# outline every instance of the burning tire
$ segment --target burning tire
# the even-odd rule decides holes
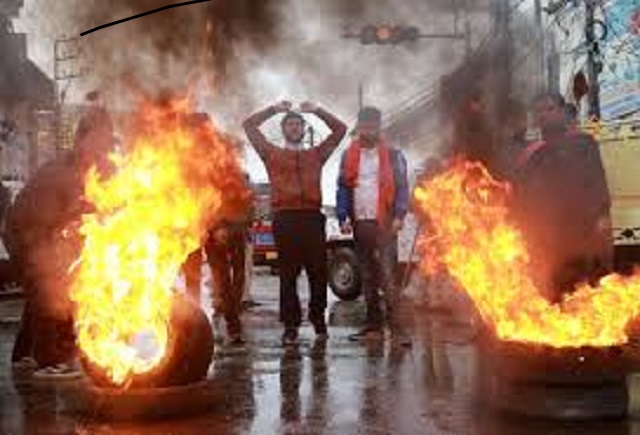
[[[175,295],[173,304],[170,325],[170,331],[169,344],[164,361],[157,367],[146,373],[132,376],[128,388],[158,388],[193,384],[204,379],[212,360],[214,345],[212,329],[208,320],[202,309],[191,302],[185,297],[181,295]],[[83,357],[82,364],[89,378],[99,387],[113,387],[113,384],[101,368],[97,367],[87,359]]]
[[[329,264],[329,284],[334,294],[341,300],[349,301],[357,299],[361,293],[361,278],[359,270],[359,266],[357,257],[355,253],[351,248],[343,247],[334,251]]]
[[[479,342],[476,369],[476,390],[478,401],[496,410],[538,418],[546,418],[566,420],[578,420],[608,418],[620,418],[626,415],[628,399],[626,380],[632,358],[622,346],[602,347],[556,348],[528,343],[499,341],[484,329]]]

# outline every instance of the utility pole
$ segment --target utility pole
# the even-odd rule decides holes
[[[546,62],[547,58],[545,35],[543,27],[543,20],[541,0],[535,0],[534,4],[536,27],[536,35],[538,42],[538,65],[539,81],[537,84],[538,89],[536,90],[539,92],[543,90],[548,86],[548,82],[545,78],[547,71],[547,66]]]
[[[453,19],[453,32],[449,33],[422,33],[419,28],[412,26],[408,26],[381,24],[368,24],[361,28],[357,33],[349,31],[342,34],[342,38],[349,39],[358,39],[362,45],[379,45],[396,46],[403,43],[409,43],[416,42],[420,39],[443,40],[456,40],[465,42],[465,54],[468,59],[471,53],[471,26],[469,20],[465,21],[464,31],[460,32],[458,28],[459,19],[458,0],[455,0],[455,7]],[[361,80],[358,85],[358,103],[359,109],[363,107],[364,103],[364,82]]]
[[[589,102],[589,118],[599,120],[601,115],[600,110],[600,103],[599,74],[601,70],[601,63],[599,59],[600,50],[598,41],[595,34],[595,23],[596,25],[595,14],[596,0],[585,0],[586,24],[585,32],[588,52],[587,53],[587,72],[589,84],[588,100]]]
[[[55,135],[55,147],[56,155],[62,149],[66,138],[64,128],[64,123],[63,114],[68,88],[72,80],[79,78],[82,74],[74,68],[74,62],[80,58],[79,38],[68,38],[66,39],[59,39],[54,42],[54,78],[56,85]],[[63,88],[63,83],[67,84]]]
[[[511,96],[513,76],[512,78],[513,49],[511,28],[510,24],[511,20],[510,0],[497,0],[494,5],[494,31],[497,36],[498,34],[497,43],[493,48],[496,61],[493,67],[493,90],[495,109],[495,119],[496,125],[500,125],[506,114],[508,109],[507,104],[508,98]]]
[[[468,59],[470,58],[472,51],[472,31],[471,24],[469,20],[466,20],[465,23],[464,31],[465,37],[465,58]]]
[[[471,54],[472,49],[471,30],[471,24],[469,19],[464,20],[464,30],[462,35],[464,35],[465,47],[465,58],[468,59]],[[460,26],[460,10],[461,12],[460,0],[454,0],[453,9],[454,7],[453,16],[453,34],[458,35],[460,34],[459,30]]]

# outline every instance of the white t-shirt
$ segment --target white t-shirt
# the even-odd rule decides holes
[[[379,187],[379,153],[377,148],[361,148],[359,167],[359,175],[354,192],[354,208],[356,220],[377,219]]]

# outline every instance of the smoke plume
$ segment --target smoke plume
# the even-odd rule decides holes
[[[451,32],[453,27],[453,11],[457,2],[463,9],[466,1],[422,0],[399,1],[385,0],[214,0],[209,2],[171,9],[101,30],[81,38],[84,77],[74,85],[78,96],[95,87],[103,88],[108,99],[120,100],[128,91],[120,85],[122,76],[133,76],[148,89],[179,88],[194,88],[203,109],[213,112],[222,123],[236,131],[243,116],[277,99],[286,98],[297,102],[310,99],[325,105],[350,121],[357,110],[359,85],[363,86],[365,103],[379,105],[383,110],[393,107],[430,85],[459,62],[464,52],[464,43],[457,41],[420,40],[410,44],[394,46],[362,46],[357,39],[344,39],[345,32],[357,33],[362,26],[373,23],[416,25],[424,32]],[[47,0],[32,0],[30,8],[51,34],[51,26],[57,27],[59,35],[75,35],[100,25],[160,7],[171,0],[115,0],[107,2],[99,0],[60,0],[53,4]]]

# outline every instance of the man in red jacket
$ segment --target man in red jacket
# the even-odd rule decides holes
[[[331,130],[331,134],[317,147],[304,149],[305,120],[300,113],[292,111],[290,102],[284,101],[254,114],[243,123],[248,139],[263,161],[267,169],[272,189],[273,230],[279,257],[280,297],[280,319],[284,325],[283,345],[296,344],[302,316],[296,285],[297,278],[303,267],[307,273],[311,293],[308,316],[319,338],[327,338],[325,312],[327,301],[327,281],[325,235],[325,217],[322,213],[321,177],[324,164],[338,146],[346,133],[346,125],[328,112],[310,103],[302,103],[300,112],[314,114],[326,123]],[[284,147],[278,147],[267,140],[260,130],[260,126],[278,113],[285,113],[280,125],[285,141]]]

